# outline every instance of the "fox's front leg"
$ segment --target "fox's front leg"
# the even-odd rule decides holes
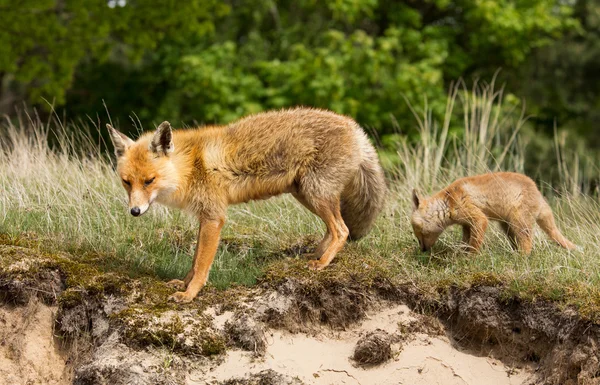
[[[195,265],[198,253],[198,242],[196,248],[194,255],[192,265],[192,267],[186,275],[184,279],[185,280],[175,279],[171,280],[166,284],[168,285],[182,291],[186,290],[187,287],[193,277],[194,273],[193,265],[194,266]],[[199,230],[200,233],[201,228],[201,224]]]
[[[187,283],[187,289],[183,292],[175,292],[169,299],[174,301],[183,303],[190,302],[194,299],[200,290],[205,284],[207,280],[209,271],[215,256],[218,247],[220,234],[221,229],[224,223],[224,217],[217,220],[201,220],[197,245],[193,264],[192,268],[186,277]]]

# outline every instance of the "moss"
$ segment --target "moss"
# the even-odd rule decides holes
[[[176,312],[172,306],[135,305],[110,317],[123,326],[125,341],[138,346],[152,346],[163,347],[178,353],[188,355],[203,355],[208,356],[223,353],[225,349],[225,340],[219,335],[210,329],[211,323],[209,319],[196,309]]]
[[[38,248],[40,245],[40,241],[34,233],[24,233],[14,234],[4,233],[0,233],[0,245],[11,246],[18,246],[32,248]]]
[[[166,347],[170,349],[174,349],[179,345],[177,335],[184,332],[184,327],[180,318],[176,316],[168,322],[161,324],[160,327],[152,327],[151,322],[152,317],[148,317],[148,312],[140,308],[130,308],[118,316],[126,324],[125,337],[129,340],[143,346],[152,345]]]
[[[97,299],[110,294],[128,294],[130,279],[117,273],[106,273],[99,270],[95,266],[80,262],[70,255],[62,253],[52,253],[14,245],[6,245],[6,239],[2,238],[4,244],[0,244],[0,279],[6,283],[3,290],[12,291],[18,302],[26,301],[28,297],[32,295],[39,296],[43,293],[49,293],[44,300],[51,303],[57,302],[61,310],[71,309],[91,299]]]
[[[58,301],[60,308],[65,309],[70,309],[82,303],[83,299],[83,295],[82,295],[81,291],[73,289],[67,289],[59,296]]]
[[[214,334],[205,336],[202,341],[201,348],[202,354],[206,356],[210,356],[224,353],[226,351],[226,347],[225,342],[223,338]]]
[[[485,272],[476,272],[471,275],[468,280],[472,286],[498,286],[503,284],[502,280],[497,274],[489,272]]]

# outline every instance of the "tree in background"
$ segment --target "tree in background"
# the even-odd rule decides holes
[[[252,112],[301,104],[331,109],[355,117],[362,125],[374,128],[382,139],[394,137],[396,121],[402,134],[413,134],[414,120],[407,103],[420,107],[425,99],[435,116],[443,115],[448,84],[460,77],[490,79],[499,67],[506,79],[514,79],[511,89],[519,95],[523,75],[519,75],[531,56],[559,39],[566,32],[576,30],[577,22],[571,15],[585,0],[574,6],[562,0],[412,0],[396,1],[360,0],[245,0],[207,1],[91,0],[84,2],[72,0],[0,0],[0,111],[9,112],[15,101],[25,100],[29,104],[49,108],[44,98],[57,107],[64,106],[69,116],[104,115],[104,100],[112,117],[127,126],[129,117],[135,115],[145,127],[169,118],[174,124],[225,123]],[[458,125],[453,130],[459,133],[463,129]]]
[[[331,109],[354,117],[363,125],[373,127],[383,136],[394,133],[393,120],[397,120],[403,133],[409,133],[415,122],[405,100],[421,107],[425,97],[435,114],[441,114],[445,106],[446,88],[449,82],[461,76],[489,78],[501,66],[508,73],[522,65],[532,50],[550,42],[574,25],[570,7],[557,5],[556,0],[512,1],[447,1],[443,0],[387,2],[374,0],[298,1],[230,0],[220,4],[229,11],[212,14],[209,23],[215,28],[203,34],[182,33],[180,25],[163,31],[160,42],[147,51],[141,60],[133,61],[122,54],[128,44],[122,42],[114,48],[109,60],[94,58],[84,60],[79,66],[74,85],[69,90],[67,107],[70,114],[93,114],[104,111],[101,100],[105,100],[112,115],[124,120],[134,112],[145,126],[168,118],[176,124],[225,123],[249,113],[300,104]],[[141,16],[142,11],[134,11],[139,2],[130,1],[123,8]],[[132,34],[138,29],[130,27],[127,31]]]
[[[13,102],[25,101],[29,104],[47,106],[43,99],[58,107],[66,103],[66,95],[72,88],[75,74],[85,62],[113,63],[118,67],[129,67],[157,48],[166,37],[176,43],[190,37],[199,37],[214,29],[212,19],[228,9],[217,0],[173,1],[91,0],[82,1],[72,0],[0,0],[0,91],[0,111],[10,112]],[[93,85],[85,93],[100,101],[103,97]],[[110,78],[98,79],[102,83],[119,79],[119,74],[115,73]],[[122,92],[118,88],[112,92]],[[78,104],[75,96],[73,103]]]

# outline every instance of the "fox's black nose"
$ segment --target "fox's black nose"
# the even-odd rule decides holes
[[[139,207],[132,207],[130,211],[131,215],[136,216],[136,217],[139,216],[141,211],[140,211]]]

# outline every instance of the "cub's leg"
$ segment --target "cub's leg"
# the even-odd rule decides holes
[[[501,228],[509,240],[510,243],[513,249],[516,250],[518,249],[518,246],[514,232],[511,229],[507,221],[500,223]]]
[[[483,242],[485,233],[488,225],[488,220],[486,215],[477,207],[469,202],[465,202],[460,208],[456,210],[456,222],[464,226],[468,226],[470,229],[469,234],[470,232],[469,245],[470,251],[474,252],[479,250]]]
[[[514,234],[515,242],[520,252],[528,256],[531,252],[532,246],[533,228],[534,218],[530,216],[515,212],[508,219],[508,228],[511,233]]]
[[[470,243],[471,233],[471,227],[468,225],[462,225],[462,242],[466,244],[468,244]]]

